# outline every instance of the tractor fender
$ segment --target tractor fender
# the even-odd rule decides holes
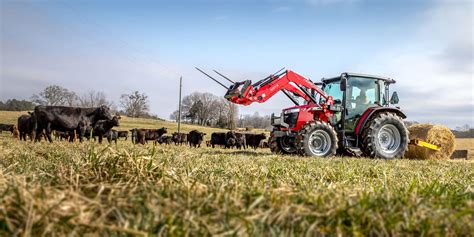
[[[403,120],[407,117],[404,112],[397,108],[391,107],[370,107],[363,113],[361,117],[357,123],[355,130],[355,135],[358,136],[360,135],[362,131],[361,132],[362,129],[371,118],[377,114],[383,112],[387,112],[394,113],[401,117]]]

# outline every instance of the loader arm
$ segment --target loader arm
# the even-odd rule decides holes
[[[251,85],[251,81],[238,82],[231,86],[225,96],[226,99],[236,104],[249,105],[254,102],[263,103],[280,91],[285,91],[290,92],[301,97],[309,104],[319,105],[315,98],[311,95],[311,90],[313,90],[318,94],[325,99],[327,105],[333,104],[332,97],[325,94],[316,84],[302,76],[290,70],[289,70],[277,75],[272,75]]]

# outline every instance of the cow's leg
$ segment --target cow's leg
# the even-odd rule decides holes
[[[52,132],[51,127],[51,123],[48,123],[45,129],[45,133],[46,137],[51,144],[53,141],[51,135]]]
[[[76,128],[77,134],[79,136],[79,140],[82,144],[85,135],[86,129],[86,127],[84,126],[80,126],[80,128],[79,126],[77,130]]]

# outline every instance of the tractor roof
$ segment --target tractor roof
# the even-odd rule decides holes
[[[386,77],[373,75],[356,73],[345,72],[341,74],[341,76],[334,77],[330,78],[322,78],[322,81],[325,83],[335,81],[340,79],[343,74],[344,74],[350,77],[350,76],[357,77],[362,77],[370,79],[384,80],[386,82],[391,84],[396,82],[394,79]]]

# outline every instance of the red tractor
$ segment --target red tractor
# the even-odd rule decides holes
[[[290,70],[280,71],[252,84],[250,80],[239,82],[234,82],[216,71],[220,75],[233,83],[229,88],[224,85],[204,72],[197,68],[200,71],[226,88],[225,99],[237,104],[248,105],[254,102],[264,103],[280,90],[296,105],[282,110],[280,117],[272,114],[271,121],[273,128],[269,140],[269,145],[272,152],[276,153],[326,157],[338,154],[347,155],[359,155],[389,159],[402,157],[407,149],[409,141],[408,132],[402,120],[407,116],[397,107],[390,106],[398,103],[398,97],[395,91],[389,100],[389,87],[395,80],[384,77],[351,73],[342,73],[339,77],[323,78],[321,83],[316,83]],[[304,102],[300,104],[298,98],[302,98]]]

